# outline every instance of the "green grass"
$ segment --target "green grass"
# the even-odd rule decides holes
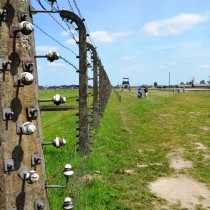
[[[205,128],[210,128],[210,114],[209,110],[210,100],[210,92],[184,93],[186,94],[160,91],[149,91],[149,99],[137,99],[137,91],[126,91],[120,92],[122,99],[120,104],[118,97],[113,90],[100,124],[100,128],[95,134],[92,147],[92,151],[88,158],[82,158],[76,150],[75,142],[77,141],[76,134],[76,130],[72,130],[67,137],[68,144],[65,147],[57,149],[49,146],[45,147],[45,154],[48,179],[52,180],[53,184],[63,184],[65,180],[62,175],[62,169],[69,156],[69,151],[72,151],[71,163],[75,170],[75,175],[71,180],[67,190],[55,189],[49,189],[49,197],[52,210],[57,209],[61,209],[64,197],[68,195],[65,191],[69,191],[74,203],[74,209],[81,210],[111,210],[118,209],[122,210],[135,209],[154,209],[156,205],[160,205],[165,203],[165,201],[157,197],[148,190],[148,184],[158,178],[172,175],[175,171],[169,167],[169,161],[165,156],[170,152],[181,147],[185,149],[184,158],[193,161],[193,168],[187,171],[193,178],[205,183],[210,187],[210,182],[209,159],[205,159],[203,155],[210,155],[209,150],[202,151],[197,149],[193,143],[199,142],[210,148],[209,140],[210,134]],[[63,136],[76,120],[74,111],[66,112],[44,112],[42,116],[43,132],[44,136],[55,136],[59,132]],[[143,168],[136,167],[139,164],[151,164],[150,166]],[[47,126],[52,122],[57,122],[62,119],[64,120],[52,126]],[[45,99],[47,96],[42,92],[40,96]],[[66,94],[73,95],[71,91],[66,91]],[[127,170],[133,170],[133,173],[126,173]],[[83,177],[88,174],[89,179]],[[153,163],[161,163],[156,165]]]

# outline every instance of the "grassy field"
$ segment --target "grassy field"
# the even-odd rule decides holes
[[[69,159],[76,172],[71,179],[67,189],[49,189],[48,191],[52,210],[61,209],[64,197],[69,194],[73,199],[74,205],[74,209],[81,210],[110,210],[119,209],[123,210],[142,209],[158,209],[157,206],[165,205],[166,201],[159,198],[149,191],[148,187],[149,183],[161,177],[166,177],[174,174],[174,169],[169,167],[169,160],[166,155],[175,150],[180,148],[184,149],[184,158],[193,162],[193,167],[185,172],[197,180],[204,183],[210,188],[210,159],[203,158],[210,154],[209,149],[204,151],[196,149],[194,143],[199,142],[209,148],[210,144],[209,140],[210,134],[210,113],[209,109],[210,103],[210,92],[182,93],[178,93],[158,91],[149,91],[149,99],[137,99],[137,91],[126,91],[120,92],[122,98],[121,103],[114,91],[113,91],[98,130],[92,140],[92,151],[88,157],[81,157],[77,151],[76,138],[77,131],[75,130],[77,117],[75,115],[77,111],[53,112],[42,112],[43,133],[46,141],[50,141],[59,134],[60,137],[65,137],[68,143],[65,147],[57,149],[50,146],[45,147],[45,154],[48,179],[50,184],[64,184],[65,180],[62,174],[62,168]],[[44,98],[48,97],[56,92],[41,92],[39,97]],[[67,94],[72,95],[74,91],[67,91],[62,95]],[[138,167],[142,165],[146,165],[149,167]],[[179,209],[175,205],[172,209]]]

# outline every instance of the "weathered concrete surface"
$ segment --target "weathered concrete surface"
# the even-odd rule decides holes
[[[9,210],[16,207],[19,210],[29,210],[34,209],[34,204],[36,200],[43,199],[45,203],[45,210],[49,210],[49,207],[45,185],[46,176],[45,171],[44,158],[41,143],[42,140],[40,115],[38,107],[38,116],[34,119],[28,119],[26,112],[26,108],[32,106],[38,106],[38,87],[36,65],[34,58],[35,49],[34,46],[34,38],[33,33],[27,36],[20,33],[20,38],[10,38],[10,26],[19,26],[19,21],[17,17],[17,12],[25,12],[27,15],[27,21],[31,22],[29,13],[28,0],[24,0],[12,1],[2,0],[0,2],[0,8],[6,9],[8,12],[8,20],[0,22],[0,41],[1,45],[0,50],[0,58],[11,60],[11,71],[5,71],[0,68],[0,149],[0,210]],[[34,70],[33,74],[35,79],[32,84],[22,87],[14,87],[13,76],[20,75],[23,71],[22,62],[28,59],[32,60],[34,64]],[[33,135],[21,135],[16,133],[16,126],[18,122],[25,122],[30,121],[34,123],[37,129]],[[33,184],[28,184],[19,177],[18,173],[24,169],[22,168],[26,168],[29,170],[36,170],[40,177],[39,181]],[[14,115],[11,120],[3,121],[2,114],[4,108],[8,108],[10,107],[14,113]],[[35,153],[40,153],[43,161],[35,167],[31,165],[31,155]],[[14,171],[4,172],[4,161],[7,159],[13,159],[14,163]]]

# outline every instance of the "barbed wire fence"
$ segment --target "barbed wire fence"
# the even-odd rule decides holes
[[[78,191],[81,178],[84,174],[84,169],[85,160],[90,151],[90,139],[93,135],[92,130],[98,130],[100,119],[102,117],[112,89],[110,81],[106,72],[96,51],[95,45],[88,31],[87,25],[75,0],[73,0],[73,4],[68,0],[70,10],[60,9],[58,2],[55,0],[35,1],[40,5],[41,10],[34,9],[31,1],[19,1],[9,2],[5,0],[0,1],[0,40],[2,44],[0,51],[0,95],[2,103],[0,109],[2,113],[2,117],[0,121],[1,128],[0,141],[1,172],[0,173],[0,209],[4,210],[41,209],[50,209],[48,197],[48,190],[53,188],[66,189],[66,196],[63,202],[63,209],[73,209],[73,204],[72,197],[75,198],[75,194],[79,195]],[[51,62],[61,59],[79,74],[78,96],[72,97],[67,97],[57,94],[51,99],[39,99],[38,82],[37,59],[44,58]],[[44,29],[39,26],[39,22],[34,22],[32,16],[36,13],[47,13],[56,24],[61,28],[75,41],[78,46],[78,53],[69,48]],[[34,36],[34,27],[40,31],[46,38],[51,40],[76,57],[79,61],[78,67],[68,59],[54,51],[50,51],[43,55],[36,55]],[[44,111],[62,111],[65,110],[76,110],[79,112],[66,116],[69,120],[70,126],[65,126],[59,130],[54,129],[55,133],[50,133],[42,137],[42,131],[56,125],[63,123],[64,118],[56,119],[53,123],[48,123],[42,127],[41,122],[41,113]],[[53,174],[49,180],[47,178],[47,173],[45,165],[52,161],[56,162],[53,158],[53,156],[47,159],[45,152],[54,154],[54,151],[68,143],[72,140],[71,148],[68,148],[67,161],[63,166],[58,161]],[[71,162],[75,156],[81,154],[82,159],[74,173]],[[64,184],[57,184],[56,180],[60,174],[64,175],[66,180]],[[78,105],[62,105],[67,101],[73,102],[77,101]],[[93,74],[88,76],[88,67],[92,67]],[[87,82],[92,81],[92,87]],[[43,102],[51,104],[46,105],[42,105]],[[75,132],[79,132],[77,135],[75,141]],[[62,149],[58,156],[63,154]],[[90,53],[86,53],[89,49]],[[70,178],[74,174],[74,178]]]

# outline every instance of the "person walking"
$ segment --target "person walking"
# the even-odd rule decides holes
[[[144,97],[147,98],[148,98],[148,87],[145,87],[144,90]]]
[[[139,87],[138,92],[138,98],[142,98],[142,91],[141,87]]]

